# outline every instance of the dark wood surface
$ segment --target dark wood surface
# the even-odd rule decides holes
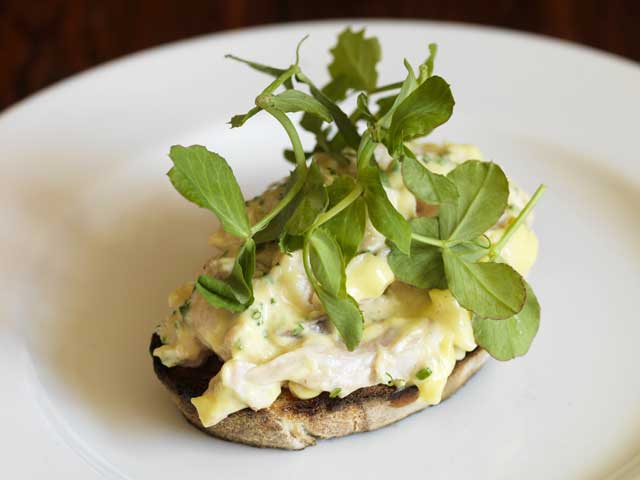
[[[56,81],[111,59],[152,46],[210,32],[268,23],[343,17],[387,17],[432,19],[486,24],[540,33],[589,45],[640,61],[640,0],[348,0],[298,1],[274,0],[0,0],[0,48],[2,63],[0,78],[0,110]]]

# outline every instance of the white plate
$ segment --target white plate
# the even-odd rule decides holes
[[[203,143],[229,158],[247,194],[253,194],[287,171],[279,154],[287,139],[274,123],[260,115],[241,129],[230,131],[225,124],[232,114],[245,111],[269,79],[221,57],[228,52],[278,65],[291,63],[295,44],[305,32],[312,35],[303,48],[303,67],[322,83],[329,50],[344,22],[293,24],[214,35],[134,55],[68,80],[14,107],[0,116],[2,240],[4,313],[0,319],[0,416],[3,472],[13,478],[128,478],[132,479],[205,478],[371,478],[405,474],[435,478],[602,478],[618,472],[617,479],[638,475],[640,443],[640,376],[636,367],[640,328],[636,304],[640,299],[640,164],[637,145],[640,104],[640,68],[630,62],[572,45],[516,33],[446,24],[366,21],[383,43],[382,83],[403,77],[402,57],[420,61],[430,40],[441,46],[436,70],[451,82],[457,102],[454,118],[433,137],[477,144],[529,190],[544,181],[551,187],[536,212],[542,252],[532,278],[543,307],[542,327],[529,355],[511,363],[492,362],[451,400],[381,431],[330,441],[298,453],[254,449],[209,438],[186,425],[153,375],[146,345],[153,327],[165,314],[165,295],[176,285],[194,277],[207,253],[206,236],[213,228],[213,216],[182,201],[166,179],[169,145]]]

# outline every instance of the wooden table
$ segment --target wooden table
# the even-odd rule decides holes
[[[276,22],[345,17],[387,17],[432,19],[486,24],[540,33],[586,44],[640,61],[640,0],[350,0],[296,1],[274,0],[0,0],[0,46],[2,71],[0,75],[0,110],[36,91],[56,81],[116,57],[163,43],[219,30]]]

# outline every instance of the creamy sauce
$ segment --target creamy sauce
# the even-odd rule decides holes
[[[204,426],[214,425],[233,412],[249,407],[255,410],[270,407],[285,386],[300,399],[312,398],[324,391],[343,397],[360,388],[378,384],[401,386],[417,385],[422,403],[433,404],[440,402],[445,385],[457,361],[475,348],[470,313],[459,305],[448,290],[421,290],[396,281],[387,261],[388,248],[383,237],[367,222],[366,232],[358,254],[346,265],[347,291],[359,302],[365,321],[362,343],[350,353],[327,319],[305,275],[300,251],[285,256],[272,247],[258,255],[258,276],[253,281],[255,301],[246,311],[236,314],[212,307],[198,293],[192,293],[193,284],[181,287],[170,297],[170,307],[175,310],[157,330],[164,344],[153,352],[167,366],[198,365],[210,350],[226,362],[202,396],[192,399]],[[448,144],[443,146],[422,146],[416,149],[428,167],[439,173],[445,173],[464,160],[482,157],[475,147]],[[537,253],[537,240],[531,229],[523,226],[511,239],[501,253],[502,259],[524,274],[530,269]],[[403,185],[400,171],[389,172],[385,188],[391,201],[406,218],[416,217],[416,199]],[[205,270],[210,275],[225,275],[230,269],[237,246],[224,233],[211,237],[211,243],[222,249],[229,239],[229,251],[210,261]],[[510,196],[510,211],[488,235],[494,241],[498,239],[510,219],[518,212],[521,205],[512,205]],[[272,188],[258,205],[267,212],[271,197],[276,197]],[[524,194],[512,185],[512,195],[520,204]],[[252,208],[256,203],[250,202],[250,217],[259,217]],[[427,370],[431,372],[425,379],[418,372]]]

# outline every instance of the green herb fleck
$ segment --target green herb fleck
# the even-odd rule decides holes
[[[304,327],[302,323],[298,323],[295,328],[291,331],[291,334],[296,337],[300,336],[302,333],[304,329]]]
[[[432,372],[432,371],[429,367],[425,367],[420,370],[416,373],[416,378],[419,380],[424,380],[431,376]]]
[[[331,399],[332,398],[335,398],[339,396],[341,392],[341,388],[335,388],[335,389],[331,391],[329,395]]]

